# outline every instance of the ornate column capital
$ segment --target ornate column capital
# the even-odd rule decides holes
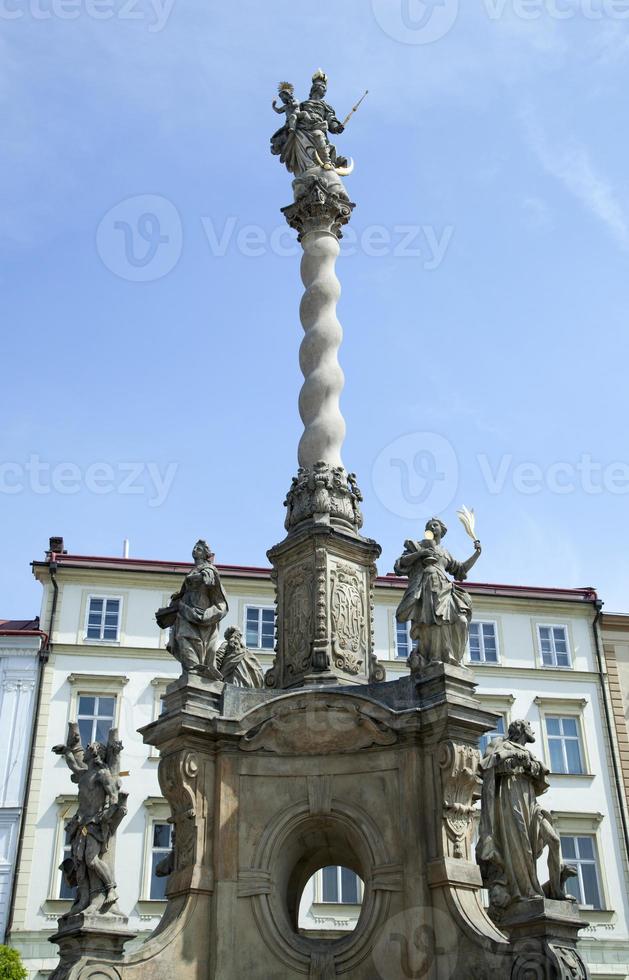
[[[341,179],[333,172],[321,170],[314,173],[307,173],[293,181],[296,202],[281,209],[289,225],[297,231],[299,242],[311,231],[330,232],[338,239],[342,238],[342,227],[348,223],[355,205],[349,200]]]

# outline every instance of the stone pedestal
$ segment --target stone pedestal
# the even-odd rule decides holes
[[[282,689],[307,685],[336,683],[361,684],[384,679],[384,670],[377,662],[373,648],[373,585],[380,548],[376,543],[349,532],[344,532],[327,524],[306,524],[267,553],[274,567],[277,609],[277,651],[273,668],[266,675],[266,686]]]
[[[541,980],[589,980],[589,972],[577,949],[578,932],[586,926],[573,902],[539,898],[514,904],[500,920],[500,927],[508,936],[513,946],[513,964],[511,980],[527,980],[531,977]]]
[[[174,871],[168,883],[168,906],[158,930],[141,948],[115,962],[110,956],[76,963],[70,980],[99,980],[104,975],[129,980],[237,980],[292,980],[302,977],[312,980],[405,980],[413,975],[435,980],[490,980],[511,975],[511,946],[482,909],[480,875],[469,850],[472,812],[478,792],[478,738],[494,721],[494,716],[480,709],[469,672],[452,667],[436,667],[419,685],[412,679],[350,687],[337,685],[283,691],[246,691],[226,684],[219,695],[217,685],[197,677],[172,684],[166,694],[164,715],[143,730],[145,741],[160,748],[160,785],[171,806],[175,835]],[[299,902],[304,886],[316,870],[335,863],[354,870],[364,881],[364,901],[356,930],[331,939],[301,934],[298,925]]]
[[[87,958],[105,960],[112,965],[122,959],[125,943],[135,938],[137,934],[129,930],[127,917],[110,914],[80,914],[58,919],[58,931],[49,938],[50,942],[58,945],[60,961],[49,980],[65,980],[76,964]],[[105,970],[99,975],[114,979],[117,974]]]

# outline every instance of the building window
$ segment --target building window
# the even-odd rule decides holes
[[[469,653],[470,661],[476,663],[498,663],[498,653],[496,629],[496,624],[492,622],[471,622],[469,632]]]
[[[156,821],[152,824],[151,873],[149,895],[151,901],[165,901],[168,876],[158,876],[156,872],[158,865],[170,854],[173,845],[172,838],[172,825],[166,822]]]
[[[548,715],[545,720],[549,751],[551,772],[565,774],[584,774],[579,727],[579,721],[577,717],[561,717]]]
[[[576,836],[560,834],[562,858],[567,864],[572,865],[577,869],[577,876],[568,878],[565,884],[566,891],[576,899],[579,905],[594,909],[602,909],[601,890],[594,836]]]
[[[82,744],[85,748],[89,743],[97,741],[106,744],[108,738],[109,730],[115,726],[114,721],[116,702],[116,698],[111,696],[93,695],[87,695],[79,694],[77,718]]]
[[[412,646],[410,635],[410,622],[399,622],[395,620],[395,642],[396,658],[407,660],[410,655]]]
[[[73,887],[68,884],[62,871],[60,879],[60,884],[58,896],[59,899],[75,901],[76,896],[76,887]],[[66,819],[63,824],[64,842],[62,854],[62,862],[71,859],[71,845],[66,840],[66,830],[70,820]]]
[[[248,606],[246,610],[246,644],[248,648],[267,650],[273,650],[275,643],[275,614],[273,608],[256,607]]]
[[[504,715],[497,720],[496,727],[492,730],[482,735],[479,744],[481,756],[485,754],[488,746],[492,740],[498,736],[504,736],[506,729]]]
[[[62,863],[71,857],[71,846],[67,841],[66,830],[69,823],[76,813],[78,808],[78,801],[76,796],[63,794],[55,798],[57,809],[54,842],[50,853],[51,857],[50,878],[47,893],[47,900],[56,903],[60,901],[73,902],[76,896],[76,889],[68,885],[64,878],[61,868]],[[52,905],[47,910],[58,910],[58,905]]]
[[[86,635],[87,640],[93,640],[111,642],[117,642],[119,638],[120,623],[121,601],[120,597],[89,596]]]
[[[539,625],[538,631],[542,664],[547,667],[571,667],[568,641],[567,628],[563,626]]]
[[[321,874],[320,888],[321,902],[328,904],[347,904],[356,905],[362,902],[362,883],[360,878],[352,871],[346,868],[337,866],[330,866],[322,869]]]

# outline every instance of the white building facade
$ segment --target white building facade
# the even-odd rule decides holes
[[[25,795],[28,779],[30,752],[38,684],[40,651],[45,645],[45,636],[39,629],[39,621],[5,621],[0,621],[0,943],[5,942],[18,853]]]
[[[74,812],[76,797],[64,762],[50,748],[65,738],[69,720],[78,720],[84,739],[104,739],[109,728],[117,725],[125,748],[121,760],[130,809],[117,835],[116,863],[120,906],[142,938],[155,928],[164,908],[165,879],[155,877],[155,866],[170,849],[169,810],[158,789],[156,752],[142,741],[136,730],[157,717],[165,687],[181,670],[165,649],[167,637],[156,626],[154,614],[178,589],[189,566],[173,563],[57,554],[33,565],[43,589],[41,621],[51,631],[51,654],[42,671],[41,695],[19,873],[14,893],[10,942],[20,950],[31,975],[45,976],[55,965],[55,949],[47,941],[58,917],[72,901],[58,869],[64,855],[64,825]],[[581,936],[593,978],[629,978],[629,872],[623,818],[624,799],[613,774],[617,743],[606,721],[607,676],[597,645],[598,605],[593,590],[567,590],[472,584],[474,614],[468,658],[476,674],[481,704],[498,715],[496,731],[506,730],[510,719],[527,718],[536,734],[536,751],[552,772],[545,805],[555,816],[565,858],[578,867],[571,886],[589,926]],[[274,593],[269,569],[219,566],[230,608],[222,627],[239,626],[266,669],[272,663],[274,640]],[[344,868],[321,869],[308,885],[302,897],[300,927],[320,935],[354,927],[359,915],[362,883]],[[375,588],[375,639],[377,656],[386,663],[389,680],[404,675],[410,646],[407,628],[397,625],[394,615],[406,582],[393,576],[378,577]]]

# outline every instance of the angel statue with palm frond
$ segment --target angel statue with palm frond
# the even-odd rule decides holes
[[[410,670],[415,673],[432,663],[462,664],[467,644],[472,611],[471,596],[457,583],[464,581],[481,554],[481,544],[475,534],[474,512],[462,507],[459,516],[467,532],[474,542],[474,554],[464,562],[459,562],[440,544],[447,531],[446,525],[436,517],[426,523],[424,538],[420,541],[406,540],[404,553],[395,564],[395,573],[400,576],[408,576],[409,584],[396,613],[397,622],[411,622],[411,638],[415,642],[409,661]],[[455,581],[451,581],[448,575],[452,575]]]

